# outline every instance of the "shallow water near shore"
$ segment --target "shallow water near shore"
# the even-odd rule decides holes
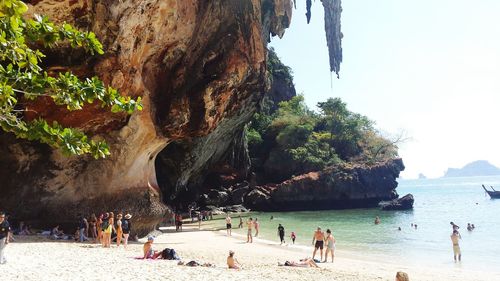
[[[324,230],[330,227],[337,240],[337,249],[350,251],[353,255],[381,261],[399,261],[412,265],[456,267],[473,270],[484,270],[492,272],[500,272],[500,205],[500,199],[492,200],[485,193],[480,184],[500,187],[500,176],[488,177],[448,178],[417,180],[400,180],[398,190],[400,196],[411,193],[415,196],[414,210],[408,211],[381,211],[375,208],[370,209],[290,212],[254,212],[249,215],[258,218],[261,226],[259,238],[278,242],[277,227],[280,222],[285,227],[287,243],[291,243],[290,232],[294,231],[297,236],[296,244],[310,247],[314,230],[319,226]],[[462,258],[462,262],[455,264],[453,260],[452,246],[450,238],[451,231],[450,220],[460,225]],[[465,228],[469,222],[475,224],[476,228],[471,233]],[[374,216],[380,216],[382,224],[374,225]],[[238,218],[233,216],[233,228],[238,226]],[[246,234],[245,228],[233,230],[240,234]],[[411,223],[418,224],[417,229],[411,227]]]

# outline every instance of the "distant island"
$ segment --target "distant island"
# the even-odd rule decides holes
[[[449,168],[445,173],[443,177],[457,177],[478,176],[487,176],[500,175],[500,169],[492,164],[485,160],[479,160],[467,164],[462,168]]]
[[[419,179],[427,179],[427,178],[423,173],[419,173],[418,178]]]

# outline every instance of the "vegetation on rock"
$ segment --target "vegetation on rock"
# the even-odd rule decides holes
[[[125,112],[129,113],[142,108],[139,97],[137,100],[122,96],[114,89],[106,86],[96,76],[82,80],[70,72],[61,73],[52,76],[42,69],[41,64],[44,55],[36,46],[41,46],[50,48],[62,42],[67,42],[74,48],[84,48],[90,55],[103,54],[103,48],[93,32],[81,32],[69,24],[56,25],[44,16],[35,15],[34,19],[27,19],[23,17],[28,8],[21,0],[1,0],[0,5],[0,126],[5,131],[14,133],[18,137],[33,140],[37,140],[60,149],[65,153],[79,155],[89,153],[96,158],[102,158],[109,154],[108,145],[103,141],[95,141],[88,138],[84,133],[72,128],[65,128],[56,122],[49,124],[44,119],[38,119],[27,121],[24,117],[24,113],[29,110],[24,104],[25,101],[33,100],[40,97],[49,97],[58,105],[65,105],[68,110],[79,110],[87,103],[91,103],[96,100],[100,101],[103,107],[111,107],[112,112]]]

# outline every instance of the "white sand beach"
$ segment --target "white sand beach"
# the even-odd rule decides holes
[[[298,260],[312,255],[312,246],[310,251],[297,247],[280,245],[272,242],[255,239],[253,244],[247,244],[242,236],[226,237],[225,231],[199,231],[194,227],[184,226],[184,232],[169,232],[158,236],[154,243],[154,249],[174,248],[184,261],[196,260],[200,262],[209,262],[215,264],[215,268],[178,266],[177,261],[157,260],[138,260],[134,258],[142,255],[142,243],[131,243],[127,249],[113,247],[109,249],[90,243],[56,242],[37,237],[16,237],[16,241],[9,244],[6,250],[7,264],[0,266],[1,280],[133,280],[312,280],[394,280],[396,271],[406,271],[410,276],[410,280],[500,280],[500,275],[493,273],[468,271],[457,265],[446,268],[433,268],[399,264],[397,259],[389,260],[370,260],[370,257],[363,258],[355,257],[350,252],[337,250],[335,263],[319,263],[320,268],[301,268],[278,266],[278,262],[289,260]],[[235,257],[244,265],[242,270],[226,269],[226,260],[229,250],[235,251]]]

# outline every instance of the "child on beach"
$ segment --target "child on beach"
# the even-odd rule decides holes
[[[229,269],[240,269],[241,267],[241,265],[235,257],[234,259],[234,251],[230,250],[229,252],[229,256],[227,258],[227,264]]]
[[[293,245],[294,244],[296,237],[296,236],[295,232],[291,232],[291,236],[290,237],[292,241]]]

